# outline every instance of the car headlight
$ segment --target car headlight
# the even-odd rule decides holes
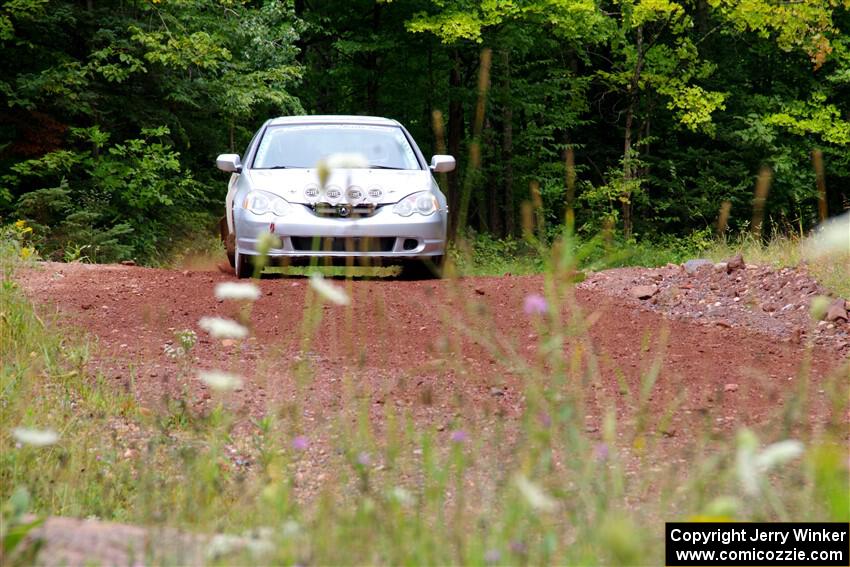
[[[277,216],[284,216],[291,212],[291,205],[284,199],[273,194],[261,191],[250,191],[243,201],[243,208],[248,210],[255,214],[260,215],[270,212]]]
[[[409,195],[397,203],[393,208],[393,212],[401,216],[408,217],[415,213],[425,216],[431,215],[439,210],[439,204],[436,197],[431,193],[427,191],[423,191]]]

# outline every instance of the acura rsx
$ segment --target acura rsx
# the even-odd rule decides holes
[[[429,164],[407,130],[397,121],[384,118],[357,116],[299,116],[270,119],[257,131],[244,154],[221,154],[217,159],[218,168],[231,174],[226,199],[226,214],[221,223],[221,232],[231,264],[239,278],[252,276],[257,259],[284,265],[323,263],[400,264],[406,272],[420,276],[439,275],[446,249],[447,203],[432,173],[453,171],[456,162],[452,156],[434,155]]]

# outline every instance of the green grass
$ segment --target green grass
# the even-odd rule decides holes
[[[537,319],[540,354],[529,362],[516,355],[469,304],[465,320],[481,320],[478,328],[455,330],[489,349],[496,364],[487,374],[511,370],[524,376],[522,420],[499,420],[486,429],[473,422],[454,423],[456,442],[429,429],[418,429],[404,410],[386,409],[386,421],[377,434],[354,376],[339,376],[350,392],[329,428],[334,447],[322,466],[321,488],[314,498],[298,498],[298,471],[305,454],[292,446],[296,435],[317,436],[300,418],[304,410],[294,401],[274,407],[245,434],[235,433],[238,414],[229,409],[227,393],[216,394],[214,409],[202,415],[191,410],[187,399],[174,399],[157,408],[143,408],[117,386],[87,372],[90,344],[65,321],[40,319],[14,280],[16,250],[2,249],[3,281],[0,290],[0,501],[11,501],[25,490],[30,496],[29,510],[38,516],[64,515],[179,528],[188,532],[237,534],[260,529],[270,547],[250,557],[218,556],[220,562],[255,561],[310,564],[631,564],[663,561],[663,520],[683,520],[694,516],[740,520],[848,520],[846,449],[840,424],[812,436],[793,413],[763,436],[781,440],[782,431],[798,431],[806,449],[803,458],[780,465],[770,477],[760,477],[757,495],[743,489],[736,468],[736,454],[760,449],[747,444],[750,434],[718,439],[707,428],[687,433],[702,450],[678,465],[658,450],[663,423],[649,406],[666,337],[656,336],[658,347],[646,347],[641,364],[647,369],[637,390],[624,392],[636,404],[628,419],[618,421],[613,398],[603,403],[600,434],[585,432],[586,396],[599,381],[588,321],[573,302],[568,277],[586,248],[561,245],[515,265],[531,266],[540,261],[550,306],[568,306],[575,317],[563,321],[557,313]],[[60,435],[59,442],[42,448],[18,444],[11,431],[18,426],[54,430]],[[315,339],[323,309],[316,299],[304,306],[303,345]],[[837,375],[827,386],[839,417],[847,411],[846,376]],[[294,361],[267,361],[307,385],[312,379],[310,366]],[[228,456],[236,445],[254,464],[247,471]],[[448,411],[464,417],[463,401],[454,399]],[[179,365],[181,375],[191,377],[194,371],[188,358]],[[809,379],[803,366],[798,377],[802,385]],[[463,356],[452,356],[463,371]]]

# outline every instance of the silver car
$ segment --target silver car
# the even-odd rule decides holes
[[[239,278],[253,276],[256,257],[261,255],[278,264],[333,263],[401,264],[406,272],[421,276],[438,275],[446,251],[447,203],[431,172],[450,172],[456,167],[453,156],[434,155],[429,165],[408,131],[394,119],[359,116],[299,116],[277,118],[267,121],[254,136],[242,158],[237,154],[223,154],[217,157],[218,169],[231,173],[226,200],[226,217],[221,220],[221,231],[231,264]]]

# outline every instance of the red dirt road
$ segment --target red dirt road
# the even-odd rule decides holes
[[[305,297],[310,284],[303,278],[264,279],[258,282],[263,294],[251,313],[252,338],[232,344],[214,340],[197,327],[202,315],[235,316],[235,306],[214,299],[214,286],[233,277],[217,272],[186,272],[135,267],[48,263],[18,273],[18,280],[43,313],[58,309],[61,321],[95,338],[98,345],[90,365],[119,387],[132,390],[144,406],[158,407],[166,397],[187,399],[199,410],[209,405],[211,395],[195,376],[195,368],[228,370],[245,376],[246,384],[232,399],[241,416],[260,417],[269,409],[299,400],[304,413],[297,418],[304,427],[319,425],[336,416],[352,397],[367,407],[378,429],[388,407],[408,411],[419,427],[432,427],[443,435],[458,427],[475,428],[498,419],[519,417],[523,406],[523,372],[516,367],[518,356],[533,362],[538,352],[540,320],[523,312],[524,297],[544,290],[541,276],[464,278],[456,281],[337,280],[333,283],[350,290],[352,307],[323,306],[314,339],[304,343]],[[591,323],[588,342],[600,365],[601,377],[592,387],[586,427],[593,433],[599,426],[599,400],[613,400],[621,417],[634,410],[635,399],[623,392],[621,379],[635,392],[655,357],[660,356],[663,364],[650,402],[658,415],[675,406],[671,425],[664,427],[671,442],[687,436],[688,423],[711,414],[715,433],[767,424],[781,412],[783,400],[796,389],[802,364],[808,355],[805,347],[752,329],[666,319],[663,314],[639,308],[637,300],[579,288],[576,297],[580,310]],[[825,380],[846,380],[847,364],[839,350],[816,346],[811,352],[810,417],[815,429],[829,418]],[[174,341],[174,330],[195,329],[200,340],[187,359],[177,360],[167,357],[163,346]],[[505,359],[487,349],[488,336],[514,350],[514,360]],[[658,339],[669,331],[666,347]],[[575,309],[565,308],[565,318],[574,314]]]
[[[543,318],[523,312],[526,296],[544,291],[543,276],[468,278],[455,281],[335,280],[352,295],[351,307],[304,307],[312,292],[305,278],[264,279],[257,282],[263,293],[251,312],[252,337],[241,342],[212,340],[197,324],[203,315],[238,316],[234,305],[214,299],[215,284],[234,279],[219,272],[156,270],[137,267],[45,263],[15,276],[46,319],[95,340],[89,367],[118,389],[128,390],[152,413],[168,415],[168,401],[179,400],[201,414],[218,401],[195,375],[198,368],[228,370],[246,377],[244,386],[224,399],[237,414],[237,431],[225,449],[234,468],[252,466],[251,433],[254,421],[271,411],[285,418],[287,438],[300,433],[309,439],[309,447],[292,465],[297,494],[306,499],[322,490],[338,450],[339,426],[357,431],[365,414],[380,444],[389,415],[408,415],[418,430],[432,430],[444,449],[457,430],[484,449],[464,479],[468,502],[483,503],[493,496],[494,469],[507,469],[519,440],[521,416],[533,377],[522,365],[545,370],[540,352],[546,347]],[[802,370],[810,360],[808,423],[814,431],[835,423],[846,439],[850,415],[832,415],[829,396],[846,395],[848,385],[847,336],[850,326],[813,325],[805,331],[787,309],[781,320],[762,310],[749,311],[717,296],[718,275],[683,284],[678,270],[617,270],[593,275],[576,290],[575,302],[558,311],[565,322],[577,317],[591,327],[585,335],[567,333],[563,350],[571,362],[579,345],[581,368],[595,361],[599,367],[585,387],[585,428],[591,438],[599,438],[603,408],[615,405],[624,465],[634,473],[643,459],[631,451],[641,379],[660,358],[660,372],[648,403],[653,447],[648,464],[656,480],[687,470],[700,448],[700,434],[724,442],[742,425],[757,429],[765,440],[784,434],[782,415],[801,390]],[[49,546],[43,555],[65,565],[130,556],[124,544],[149,537],[137,526],[100,525],[54,518],[42,529]],[[186,358],[169,358],[164,348],[183,329],[195,329],[199,341]],[[660,287],[659,301],[642,301],[630,296],[631,286],[649,282]],[[758,289],[770,287],[760,270],[729,280]],[[121,431],[122,442],[132,450],[144,448],[144,433]],[[688,293],[674,291],[687,285]]]

